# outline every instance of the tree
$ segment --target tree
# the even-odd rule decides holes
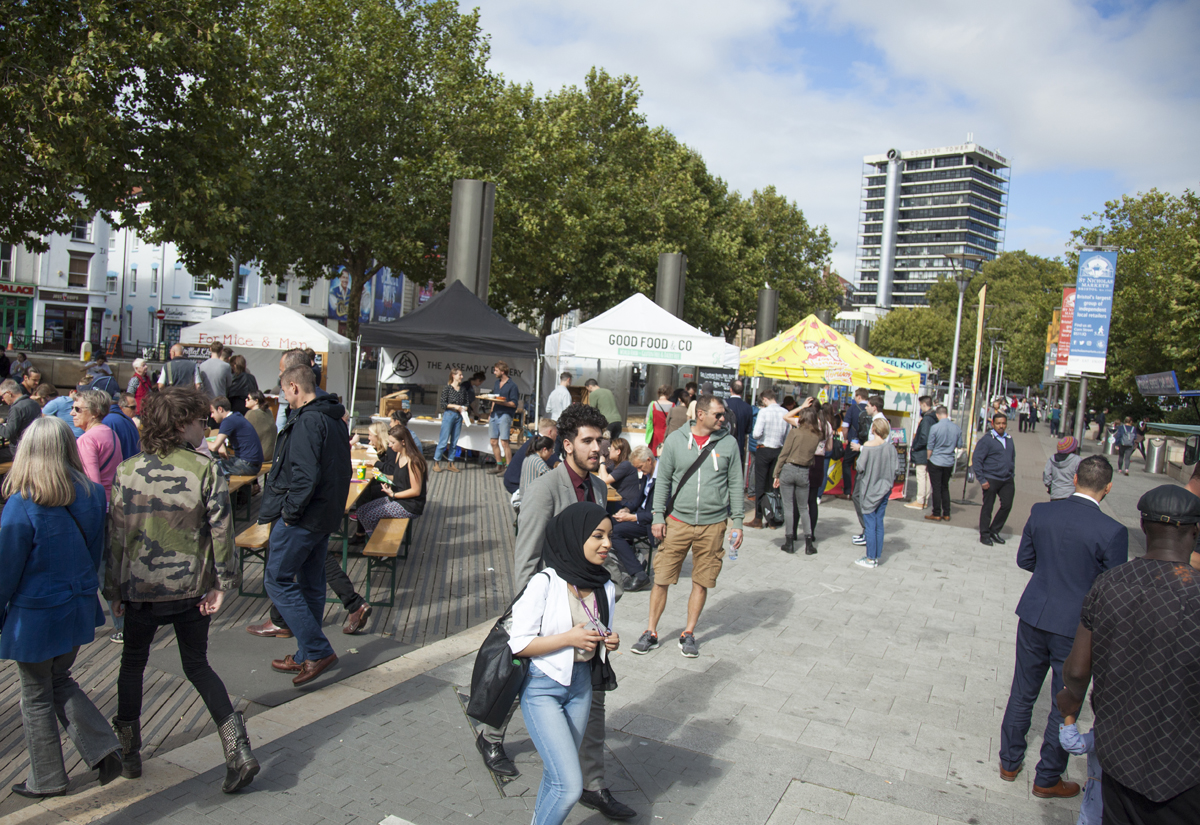
[[[190,202],[171,219],[158,222],[156,237],[176,242],[189,269],[220,278],[230,275],[230,257],[258,261],[267,280],[292,276],[309,282],[326,276],[344,279],[348,334],[356,336],[363,288],[384,265],[419,282],[444,277],[442,258],[448,238],[450,192],[454,178],[483,176],[504,146],[504,131],[493,115],[500,85],[486,70],[487,48],[475,15],[462,15],[449,0],[311,0],[305,3],[267,0],[247,8],[243,28],[254,33],[253,84],[257,92],[247,125],[248,172],[245,185],[228,180],[221,212],[235,218],[216,227],[207,217],[212,205]]]
[[[898,358],[928,359],[939,375],[949,375],[952,359],[954,319],[942,311],[928,307],[901,307],[890,311],[872,327],[870,337],[870,350],[874,355]],[[964,372],[960,366],[960,375]]]
[[[1101,243],[1119,249],[1105,380],[1089,382],[1089,394],[1099,402],[1136,410],[1154,409],[1154,400],[1142,399],[1136,388],[1135,375],[1175,370],[1183,388],[1200,388],[1200,306],[1200,196],[1188,189],[1179,197],[1153,189],[1149,192],[1107,202],[1103,211],[1095,213],[1073,235],[1077,247]],[[1077,267],[1078,253],[1071,254],[1071,265]]]
[[[248,95],[246,42],[236,24],[240,0],[40,0],[6,4],[0,24],[0,117],[6,125],[0,143],[0,187],[9,194],[0,206],[0,240],[44,251],[43,235],[69,231],[73,222],[101,210],[113,221],[138,222],[140,206],[155,198],[166,205],[190,199],[206,202],[212,195],[215,181],[231,181],[242,159],[241,124],[236,116]]]

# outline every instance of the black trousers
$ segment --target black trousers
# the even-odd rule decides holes
[[[814,462],[810,465],[809,478],[808,506],[810,525],[810,532],[814,537],[819,511],[817,501],[824,492],[826,477],[826,458],[822,456],[814,456]]]
[[[1141,794],[1122,785],[1106,772],[1102,778],[1103,822],[1108,825],[1192,825],[1200,821],[1200,784],[1163,802],[1153,802]]]
[[[990,481],[988,489],[984,490],[979,526],[980,534],[997,533],[1002,529],[1011,510],[1015,491],[1015,483],[1012,478],[1005,481]],[[1001,505],[993,518],[993,508],[998,498]]]
[[[358,594],[352,582],[341,566],[341,553],[328,552],[326,556],[325,565],[327,585],[341,601],[347,612],[353,612],[359,609],[365,603],[365,599]],[[270,616],[273,623],[282,628],[287,628],[286,622],[273,602],[270,611]]]
[[[950,516],[950,496],[949,485],[953,470],[952,466],[941,467],[929,461],[927,467],[932,498],[932,516]]]
[[[234,712],[224,684],[207,661],[207,647],[210,618],[201,614],[198,605],[178,613],[157,616],[151,606],[136,610],[126,603],[123,649],[118,679],[118,705],[117,718],[127,722],[140,719],[143,697],[143,678],[155,633],[159,626],[170,624],[174,628],[184,673],[202,698],[214,722],[220,724]]]
[[[648,526],[635,522],[616,522],[613,526],[611,537],[613,549],[622,570],[629,575],[644,574],[646,570],[639,560],[631,544],[632,539],[640,538],[650,535],[650,530]]]
[[[764,508],[763,497],[773,489],[773,473],[781,448],[768,448],[760,445],[756,450],[754,463],[755,483],[755,519],[761,519]]]

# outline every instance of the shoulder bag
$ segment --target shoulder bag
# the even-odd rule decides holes
[[[496,622],[478,651],[472,673],[470,697],[467,706],[467,716],[495,728],[503,727],[505,719],[517,698],[530,666],[530,658],[515,656],[510,648],[513,606],[525,593],[524,587],[500,618]]]
[[[670,515],[679,492],[689,479],[694,475],[716,446],[716,441],[710,437],[710,440],[702,450],[696,460],[687,470],[680,479],[679,484],[673,488],[664,512],[664,518]]]

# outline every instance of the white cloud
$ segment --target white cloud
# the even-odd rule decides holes
[[[711,171],[745,192],[771,184],[799,203],[812,221],[827,224],[836,241],[835,264],[844,277],[852,277],[862,156],[895,147],[905,149],[954,144],[973,132],[977,141],[1008,156],[1014,165],[1014,184],[1036,189],[1040,174],[1093,173],[1123,188],[1104,197],[1155,187],[1178,192],[1200,180],[1200,162],[1190,145],[1200,129],[1200,67],[1194,43],[1200,42],[1200,3],[1166,2],[1102,16],[1086,4],[1061,0],[1012,0],[1004,4],[965,4],[951,0],[928,0],[900,5],[884,0],[830,1],[743,0],[739,3],[667,0],[622,0],[590,5],[539,0],[486,0],[480,9],[483,28],[492,35],[492,66],[514,82],[532,81],[539,92],[580,82],[592,65],[640,78],[646,114],[703,153]],[[1081,215],[1073,203],[1054,215],[1011,215],[1007,246],[1056,254]],[[816,49],[788,48],[789,41],[816,42],[823,36],[860,45],[838,68],[814,64]],[[835,85],[821,87],[831,69],[841,73]]]

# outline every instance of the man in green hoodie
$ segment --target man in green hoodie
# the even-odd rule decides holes
[[[682,655],[691,659],[699,656],[694,632],[710,588],[715,587],[724,555],[723,545],[727,519],[732,521],[731,545],[739,549],[743,534],[744,501],[741,456],[735,439],[724,426],[726,411],[723,401],[711,395],[701,395],[696,404],[696,421],[691,428],[681,428],[668,435],[661,448],[652,512],[652,534],[662,542],[654,557],[654,587],[651,593],[648,628],[631,649],[636,654],[644,654],[658,647],[657,625],[666,606],[668,587],[678,582],[682,564],[690,549],[693,556],[692,589],[688,604],[688,622],[678,641]]]

